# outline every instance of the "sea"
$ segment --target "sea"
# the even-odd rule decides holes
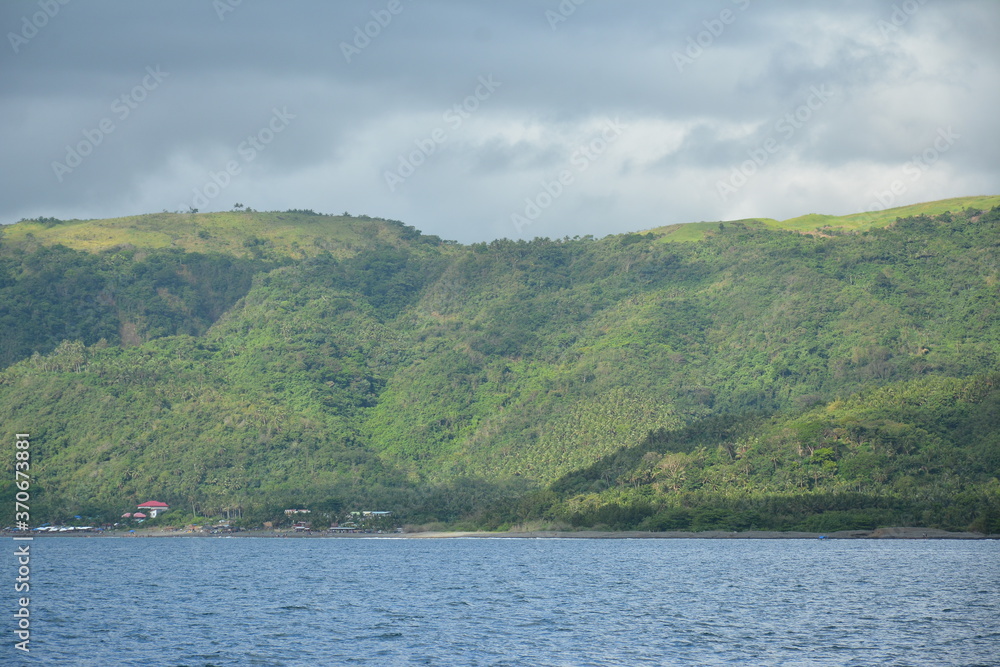
[[[17,543],[6,537],[3,607],[13,613],[23,595],[30,596],[30,654],[15,648],[17,619],[7,612],[0,663],[107,667],[126,666],[440,665],[445,666],[834,665],[1000,665],[1000,541],[937,540],[378,538],[277,539],[271,538],[124,538],[38,537],[30,543],[30,593],[14,593]]]

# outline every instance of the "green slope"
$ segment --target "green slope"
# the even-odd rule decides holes
[[[911,516],[943,526],[987,525],[997,490],[996,425],[984,416],[996,403],[982,383],[1000,364],[1000,323],[997,293],[1000,208],[985,214],[911,218],[861,234],[806,235],[751,225],[728,224],[697,242],[674,244],[643,234],[577,240],[451,245],[384,221],[345,223],[338,246],[300,259],[286,254],[291,245],[252,243],[248,257],[180,249],[70,251],[5,234],[0,298],[34,298],[37,314],[91,297],[96,314],[74,331],[57,330],[67,313],[38,328],[54,350],[19,361],[0,375],[0,422],[32,431],[37,515],[58,518],[87,512],[112,516],[134,501],[156,497],[208,513],[239,505],[251,521],[273,517],[284,505],[393,510],[409,522],[466,520],[488,528],[523,520],[667,527],[663,513],[688,511],[692,527],[740,522],[788,528],[835,510],[826,520],[860,525]],[[859,421],[915,443],[888,461],[830,443],[828,435]],[[861,414],[879,391],[932,395],[924,411]],[[103,279],[77,293],[48,279],[65,269]],[[682,463],[704,481],[692,489],[662,477]],[[96,334],[121,325],[126,314],[142,334],[136,341]],[[751,458],[724,458],[753,439],[771,443]],[[694,452],[700,442],[708,452],[698,465],[663,457]],[[971,388],[960,414],[938,408]],[[35,256],[47,260],[50,274],[35,271]],[[873,483],[892,486],[884,500]]]
[[[996,474],[1000,466],[1000,375],[960,379],[939,377],[903,382],[849,396],[799,414],[696,422],[681,431],[655,433],[639,446],[620,451],[555,482],[547,492],[536,495],[524,520],[559,520],[571,525],[603,524],[616,529],[674,530],[681,529],[768,529],[825,531],[868,529],[888,525],[937,525],[953,528],[970,528],[987,533],[1000,531],[1000,486]]]
[[[81,220],[61,221],[50,219],[39,221],[26,220],[0,228],[8,242],[18,243],[30,240],[47,245],[61,245],[78,250],[97,252],[128,246],[145,249],[179,249],[187,252],[222,253],[245,257],[263,254],[275,256],[302,258],[328,251],[339,257],[351,256],[375,243],[403,244],[420,237],[419,233],[401,223],[368,217],[318,215],[310,211],[264,212],[234,212],[224,213],[161,213],[102,220]],[[422,237],[436,242],[436,237]]]
[[[113,345],[129,345],[172,334],[200,335],[224,312],[246,293],[255,275],[302,258],[325,255],[346,259],[375,247],[446,249],[449,244],[398,222],[359,217],[320,216],[310,212],[295,211],[282,213],[157,214],[99,221],[60,221],[47,218],[0,227],[0,352],[0,368],[35,353],[48,353],[64,340],[80,340],[89,345],[103,339]]]
[[[825,233],[831,231],[863,231],[890,225],[898,219],[916,216],[935,216],[948,212],[959,213],[967,209],[986,210],[1000,205],[1000,196],[976,196],[970,197],[953,198],[876,211],[837,216],[822,214],[809,214],[782,221],[766,218],[757,218],[722,222],[721,225],[743,225],[753,228],[765,228],[794,231],[805,233]],[[679,242],[699,240],[709,233],[720,232],[720,222],[698,222],[654,228],[650,231],[662,237],[664,241]]]
[[[810,231],[827,228],[862,231],[891,224],[900,218],[919,216],[935,216],[950,212],[956,214],[968,209],[988,210],[1000,204],[1000,196],[977,196],[971,197],[953,198],[870,212],[858,213],[841,216],[834,216],[811,214],[768,224],[771,228],[799,231]]]

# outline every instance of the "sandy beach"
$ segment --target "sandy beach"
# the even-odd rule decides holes
[[[1000,539],[1000,535],[987,535],[969,532],[953,532],[929,528],[896,527],[872,530],[842,531],[825,533],[766,531],[749,531],[741,532],[719,531],[692,532],[684,531],[649,532],[639,531],[546,531],[494,533],[484,532],[433,532],[405,534],[401,537],[418,538],[467,538],[471,537],[496,538],[594,539]]]

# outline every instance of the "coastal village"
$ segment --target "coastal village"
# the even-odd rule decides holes
[[[135,511],[125,511],[117,522],[92,522],[90,517],[75,515],[65,522],[53,524],[48,523],[29,529],[34,534],[116,534],[135,535],[155,528],[157,532],[184,535],[214,535],[240,533],[287,535],[313,535],[390,534],[403,532],[403,527],[395,525],[392,511],[359,510],[340,513],[314,513],[308,508],[291,508],[283,510],[284,520],[265,521],[254,528],[236,520],[237,512],[227,511],[216,517],[205,517],[205,521],[180,524],[169,520],[170,504],[157,500],[149,500],[135,506]],[[15,532],[10,527],[4,529],[4,533]]]

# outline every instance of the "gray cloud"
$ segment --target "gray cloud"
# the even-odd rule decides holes
[[[106,217],[190,206],[234,162],[239,170],[201,209],[226,210],[237,200],[260,209],[310,208],[397,218],[444,237],[470,241],[506,236],[605,234],[693,220],[755,216],[788,217],[809,211],[848,213],[863,208],[880,181],[891,182],[910,158],[932,144],[941,127],[961,136],[901,202],[997,192],[1000,177],[995,112],[998,103],[1000,5],[990,0],[843,2],[740,1],[611,3],[588,0],[563,17],[557,1],[463,2],[456,0],[400,1],[392,15],[389,0],[358,3],[245,0],[219,16],[211,1],[67,3],[29,37],[24,24],[41,10],[37,0],[0,3],[0,24],[7,39],[0,47],[0,133],[5,151],[0,181],[0,222],[35,216]],[[722,199],[717,185],[772,138],[780,145],[739,191]],[[565,170],[574,178],[530,224],[519,228],[510,219]],[[582,160],[579,150],[597,140],[603,123],[617,118],[628,128],[596,156]],[[804,119],[795,117],[817,87],[835,92]],[[400,158],[421,162],[393,188],[386,173],[400,172]],[[68,147],[90,152],[67,172],[52,164],[67,162]],[[268,131],[276,109],[290,117],[279,132]],[[500,86],[483,96],[479,78],[492,76]],[[154,82],[147,68],[169,73]]]

